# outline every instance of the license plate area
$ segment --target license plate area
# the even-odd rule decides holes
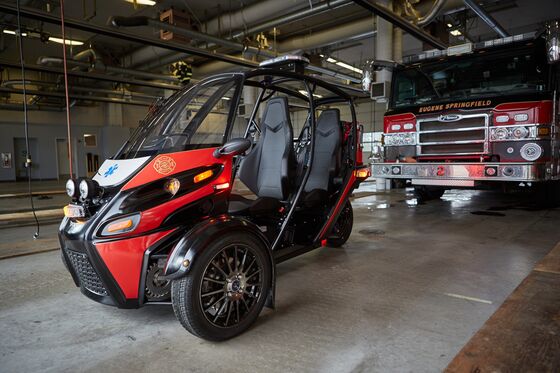
[[[85,217],[85,211],[83,207],[83,206],[72,204],[68,204],[68,205],[64,207],[64,215],[69,218],[81,218]]]

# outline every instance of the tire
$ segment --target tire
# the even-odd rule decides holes
[[[352,206],[349,199],[344,206],[332,229],[331,234],[327,239],[327,245],[331,247],[341,247],[347,241],[351,234],[353,226],[353,211]]]
[[[445,192],[445,188],[440,187],[428,186],[414,186],[414,193],[417,199],[422,202],[439,199],[442,197]]]
[[[185,329],[197,337],[211,341],[220,341],[229,339],[245,331],[255,322],[263,307],[270,290],[272,274],[271,262],[266,247],[258,238],[246,233],[234,233],[215,239],[194,261],[187,275],[172,282],[171,293],[173,309],[177,318]]]

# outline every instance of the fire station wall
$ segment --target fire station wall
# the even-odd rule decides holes
[[[130,134],[130,126],[137,126],[141,117],[134,111],[128,111],[127,120],[116,126],[106,126],[108,118],[105,105],[92,107],[74,107],[71,112],[72,143],[75,161],[74,172],[79,176],[87,176],[87,152],[98,156],[99,164],[105,159],[114,154]],[[31,170],[32,179],[40,180],[57,179],[59,175],[57,156],[57,139],[66,139],[67,135],[65,112],[37,111],[29,111],[29,136],[34,144],[31,153],[34,165]],[[0,153],[10,153],[12,158],[11,167],[5,168],[0,163],[0,181],[16,181],[17,164],[16,166],[15,139],[24,139],[23,112],[19,111],[2,110],[0,117]],[[84,139],[85,134],[96,135],[97,141],[96,146],[86,146]],[[144,113],[147,108],[142,108]]]

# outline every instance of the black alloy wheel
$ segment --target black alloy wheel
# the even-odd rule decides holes
[[[271,267],[266,247],[256,238],[247,234],[239,233],[218,239],[193,261],[193,267],[186,276],[172,282],[172,301],[175,314],[184,327],[193,334],[204,339],[216,341],[228,339],[243,332],[255,321],[263,307],[270,288],[271,278]]]

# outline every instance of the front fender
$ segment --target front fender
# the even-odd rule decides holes
[[[270,308],[274,308],[275,302],[275,286],[276,282],[275,273],[275,264],[269,241],[255,224],[242,218],[223,215],[218,217],[206,220],[197,224],[180,239],[171,252],[167,261],[162,278],[170,280],[181,278],[187,274],[199,255],[208,247],[212,241],[224,234],[235,231],[235,232],[244,231],[257,237],[267,249],[271,267],[271,287],[265,305]],[[187,263],[186,267],[183,263]]]
[[[218,217],[209,219],[199,223],[191,229],[180,239],[172,250],[169,256],[164,270],[164,274],[163,278],[170,280],[182,277],[188,273],[197,259],[200,253],[208,247],[215,239],[231,232],[235,232],[244,231],[257,237],[267,249],[272,267],[274,270],[274,263],[272,253],[270,249],[270,244],[266,238],[255,224],[242,218],[223,215]]]

